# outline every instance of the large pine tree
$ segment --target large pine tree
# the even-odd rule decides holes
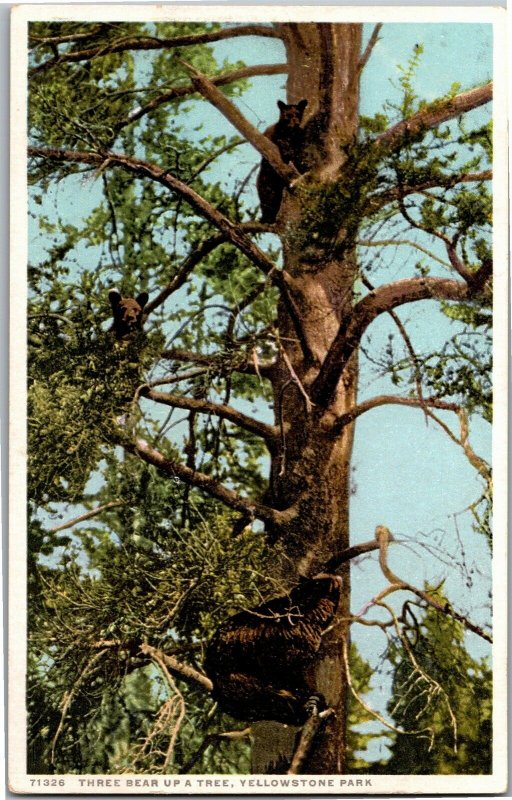
[[[375,26],[362,47],[362,24],[310,23],[240,24],[36,22],[30,26],[29,159],[34,213],[40,215],[45,251],[34,251],[30,271],[30,499],[36,514],[32,530],[31,607],[34,764],[64,771],[87,769],[194,769],[203,757],[205,769],[247,769],[244,730],[232,746],[211,755],[221,718],[213,717],[200,645],[229,614],[287,590],[302,576],[336,568],[343,578],[342,600],[317,660],[317,685],[335,713],[324,722],[300,767],[303,772],[335,774],[346,771],[351,562],[365,552],[378,551],[387,594],[402,592],[489,641],[488,629],[410,581],[404,564],[398,578],[388,565],[389,534],[383,527],[364,545],[351,547],[349,517],[352,454],[356,419],[385,404],[412,407],[433,426],[440,425],[481,475],[483,500],[472,505],[479,527],[489,532],[484,514],[491,474],[468,440],[468,413],[485,414],[489,406],[489,341],[492,272],[489,126],[469,113],[491,101],[492,84],[458,87],[428,103],[416,96],[413,83],[422,48],[418,45],[399,75],[400,103],[371,117],[360,117],[360,81],[383,28]],[[301,171],[248,119],[243,100],[248,80],[286,75],[286,102],[306,101]],[[149,290],[145,330],[117,343],[104,324],[109,315],[107,291],[114,284],[128,297]],[[439,308],[439,320],[455,320],[442,347],[415,349],[400,312],[411,303]],[[217,56],[216,46],[242,36],[281,41],[286,56],[283,63],[246,65]],[[286,186],[276,224],[262,224],[251,188],[259,158],[265,157]],[[255,725],[255,770],[283,769],[280,731]],[[398,388],[358,400],[359,360],[371,358]],[[62,502],[78,505],[79,525],[62,535],[37,508],[62,512]],[[373,323],[387,317],[396,333],[384,348],[366,338]],[[93,737],[116,714],[127,748]],[[376,269],[378,251],[404,246],[410,258]],[[147,675],[145,708],[134,707],[134,671]],[[49,193],[62,193],[58,216],[49,211]],[[52,697],[42,719],[38,715],[43,691]],[[367,613],[378,590],[369,585]],[[80,212],[64,207],[78,198]]]

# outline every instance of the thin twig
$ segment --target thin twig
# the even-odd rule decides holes
[[[106,510],[124,505],[124,501],[119,500],[113,501],[97,507],[64,523],[61,524],[50,529],[49,533],[55,533],[74,526],[79,523],[95,516]]]

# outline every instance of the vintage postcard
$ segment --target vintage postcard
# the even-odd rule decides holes
[[[9,787],[14,792],[41,794],[466,794],[504,793],[506,777],[507,200],[505,11],[497,8],[244,7],[120,5],[18,6],[12,14],[12,215],[10,448]]]

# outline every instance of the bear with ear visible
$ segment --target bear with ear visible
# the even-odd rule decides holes
[[[258,607],[235,614],[220,625],[207,647],[204,667],[213,684],[212,695],[223,711],[238,719],[246,721],[271,720],[293,725],[303,725],[313,708],[325,707],[325,700],[316,689],[316,668],[323,635],[335,617],[340,597],[341,577],[331,574],[321,573],[310,579],[303,579],[285,596],[274,598]]]
[[[113,323],[112,327],[118,340],[135,331],[142,329],[144,319],[143,310],[148,301],[148,292],[141,292],[136,298],[123,297],[117,289],[114,288],[109,291],[108,296],[111,304],[113,315]]]
[[[301,152],[304,141],[304,132],[301,126],[303,115],[308,103],[307,99],[302,99],[298,104],[287,104],[278,100],[280,115],[278,122],[268,128],[264,133],[279,149],[282,160],[286,163],[292,162],[301,172]],[[275,171],[266,159],[262,159],[261,165],[256,184],[260,201],[261,215],[261,222],[268,223],[274,223],[280,208],[285,183]]]

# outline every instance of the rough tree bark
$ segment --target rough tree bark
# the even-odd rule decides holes
[[[312,575],[343,549],[348,548],[350,463],[353,441],[353,425],[348,425],[334,438],[325,422],[325,414],[342,415],[356,404],[357,356],[350,360],[327,408],[322,399],[313,405],[306,398],[344,318],[350,313],[353,301],[352,289],[357,268],[353,247],[337,247],[338,258],[319,244],[310,252],[297,245],[296,231],[301,226],[309,194],[298,191],[287,194],[278,219],[286,226],[282,235],[285,269],[291,277],[290,290],[302,314],[300,338],[285,303],[280,303],[278,327],[281,350],[272,378],[276,424],[283,430],[281,444],[272,461],[268,503],[281,510],[297,504],[298,514],[292,522],[275,533],[287,557],[281,567],[282,578],[293,583],[298,573]],[[358,119],[358,89],[361,25],[292,24],[281,26],[289,64],[287,90],[288,102],[297,102],[303,97],[308,100],[305,144],[309,184],[317,188],[334,180],[343,168],[343,145],[355,137]],[[336,713],[317,736],[305,770],[311,773],[342,773],[344,768],[346,684],[342,656],[342,641],[348,634],[347,622],[338,622],[325,640],[325,648],[318,666],[318,687]],[[256,735],[267,738],[266,746],[255,745],[256,757],[261,750],[268,763],[259,763],[255,756],[254,771],[270,772],[283,760],[283,754],[270,752],[275,726],[261,726]],[[343,597],[338,614],[340,620],[348,617],[350,592],[349,569],[343,571]]]

